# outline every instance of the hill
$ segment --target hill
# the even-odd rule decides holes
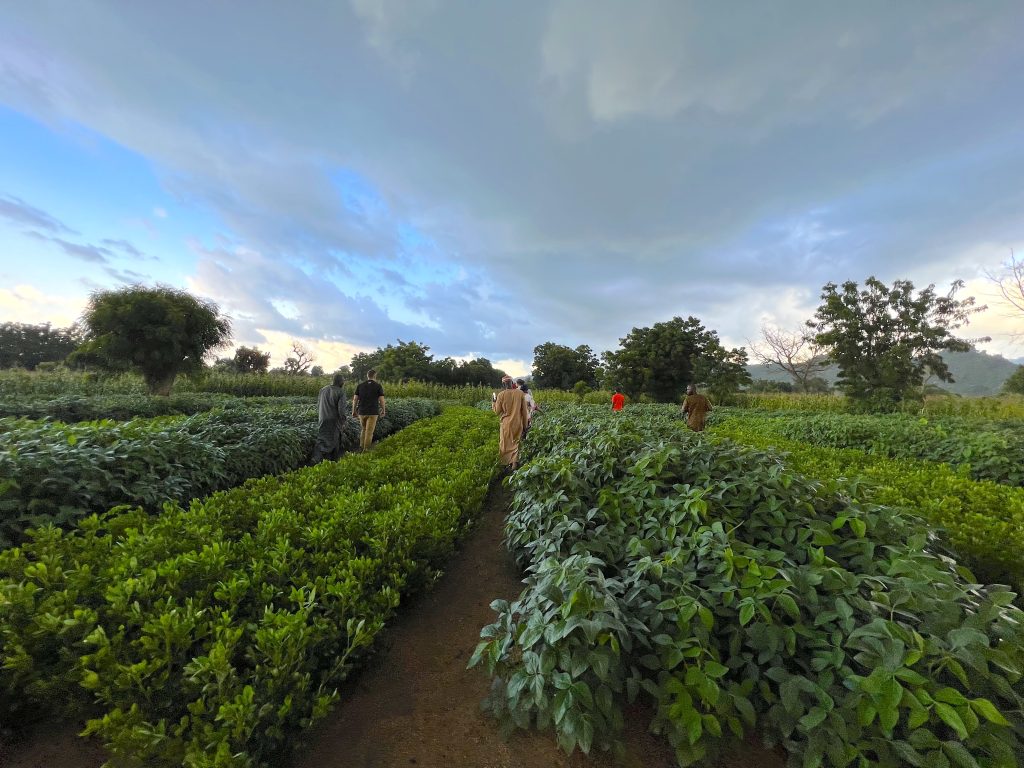
[[[943,355],[954,378],[954,383],[940,385],[944,390],[960,395],[981,396],[998,394],[1004,382],[1017,369],[1018,364],[999,355],[990,355],[984,352],[974,350],[964,353],[947,353]],[[749,365],[748,369],[752,378],[776,381],[791,381],[790,377],[784,372],[774,366],[770,369],[762,365]],[[822,376],[833,385],[839,371],[832,365]]]

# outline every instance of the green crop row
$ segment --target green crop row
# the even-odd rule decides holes
[[[259,479],[184,508],[169,503],[160,517],[124,510],[87,518],[70,535],[52,527],[36,530],[24,546],[0,553],[0,686],[10,714],[38,705],[62,705],[73,718],[92,716],[85,731],[102,739],[115,757],[146,766],[247,767],[279,764],[294,735],[324,713],[338,696],[336,689],[393,613],[403,593],[426,584],[481,505],[497,463],[497,435],[491,417],[464,407],[409,427],[368,454],[354,454],[284,475]]]
[[[587,408],[565,408],[549,414],[526,438],[527,464],[510,478],[515,495],[507,526],[508,545],[527,569],[526,588],[515,602],[496,602],[497,620],[485,629],[473,659],[496,677],[488,705],[514,727],[553,727],[565,750],[614,747],[623,725],[622,702],[644,696],[654,707],[653,729],[668,737],[682,766],[713,758],[726,742],[754,733],[787,749],[792,767],[1019,767],[1024,741],[1024,613],[1013,605],[1014,594],[1001,587],[979,586],[953,562],[935,552],[922,520],[896,509],[851,499],[846,483],[814,481],[787,468],[776,455],[687,432],[661,413],[636,407],[616,416]]]
[[[898,460],[857,450],[829,448],[780,437],[764,430],[760,423],[740,416],[716,422],[711,429],[712,434],[762,449],[783,451],[785,464],[794,471],[823,480],[845,478],[859,498],[904,509],[943,529],[951,547],[985,582],[1006,582],[1019,591],[1024,591],[1024,488],[1014,488],[987,481],[975,481],[967,476],[966,467],[956,470],[947,465],[903,459]]]
[[[90,422],[71,424],[0,419],[0,547],[20,542],[25,529],[48,522],[65,526],[88,514],[103,512],[118,504],[138,505],[155,512],[165,500],[182,502],[237,485],[247,478],[287,471],[303,465],[310,457],[317,427],[313,406],[267,406],[219,409],[189,417],[167,417],[116,422]],[[436,415],[439,406],[431,400],[392,400],[386,417],[378,420],[377,436],[385,436],[423,417]],[[343,429],[343,448],[350,449],[358,445],[358,424],[350,418]]]
[[[926,396],[923,401],[907,401],[904,405],[904,412],[912,415],[929,417],[954,416],[969,418],[1016,420],[1024,419],[1024,395],[1000,395],[984,397]],[[737,393],[730,396],[725,404],[754,409],[818,412],[853,412],[857,404],[838,394]]]
[[[217,408],[251,407],[266,405],[310,405],[312,401],[310,397],[244,398],[214,393],[183,393],[164,398],[139,394],[88,395],[69,395],[53,398],[16,397],[0,401],[0,418],[15,417],[34,419],[50,419],[70,423],[85,421],[108,420],[122,421],[131,419],[175,415],[193,415]]]
[[[1024,484],[1024,429],[1018,421],[972,420],[953,417],[919,418],[903,414],[871,415],[747,411],[732,413],[726,409],[720,409],[713,415],[712,422],[739,414],[748,423],[767,433],[793,440],[834,448],[853,448],[895,458],[917,459],[966,466],[972,478],[1020,486]]]

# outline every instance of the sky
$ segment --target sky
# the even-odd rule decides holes
[[[736,347],[757,339],[762,323],[795,329],[815,312],[823,284],[876,277],[944,288],[959,278],[987,309],[963,334],[993,337],[981,350],[1021,358],[1024,317],[1011,317],[984,276],[1024,249],[1024,128],[1024,5],[1015,0],[828,3],[565,0],[505,3],[388,0],[160,3],[16,0],[0,4],[0,321],[71,323],[93,291],[142,282],[178,286],[215,301],[233,320],[235,342],[270,350],[279,365],[296,339],[329,371],[355,354],[404,339],[427,343],[436,357],[485,357],[514,374],[528,373],[534,347],[547,341],[612,350],[631,328],[693,314]]]

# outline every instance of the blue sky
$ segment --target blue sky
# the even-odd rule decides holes
[[[368,0],[302,3],[301,11],[271,2],[148,4],[37,1],[0,6],[0,320],[70,322],[93,290],[135,281],[171,283],[216,300],[235,320],[236,342],[261,345],[281,360],[293,338],[312,348],[325,368],[346,362],[352,353],[401,339],[427,342],[438,356],[484,355],[516,373],[526,372],[535,346],[547,340],[608,350],[633,327],[692,313],[737,346],[755,338],[764,321],[794,328],[813,313],[823,283],[871,276],[943,285],[960,277],[990,308],[969,331],[994,337],[984,348],[1016,358],[1024,352],[1010,337],[1024,322],[1001,313],[982,274],[1024,247],[1024,50],[1018,44],[1024,8],[1017,2],[925,2],[837,4],[571,0],[518,4]]]

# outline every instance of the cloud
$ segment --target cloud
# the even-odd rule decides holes
[[[20,284],[10,287],[0,287],[0,320],[36,324],[49,322],[58,327],[68,327],[76,321],[86,305],[86,297],[47,293],[30,284]]]
[[[158,218],[165,219],[169,216],[165,208],[159,207],[153,207],[153,215]]]
[[[0,216],[12,223],[31,229],[42,230],[51,234],[78,234],[50,214],[29,204],[17,197],[9,195],[0,195]]]
[[[1024,100],[1017,98],[1024,53],[1016,39],[1024,11],[1017,3],[902,5],[825,4],[809,7],[559,0],[522,5],[433,3],[427,6],[357,0],[296,11],[272,6],[249,11],[247,36],[229,34],[237,22],[228,8],[214,8],[198,30],[186,15],[153,5],[46,6],[0,12],[0,92],[7,104],[52,124],[75,120],[149,159],[177,206],[210,214],[232,243],[201,254],[193,283],[233,304],[249,334],[266,330],[370,347],[398,336],[427,340],[440,355],[478,348],[494,359],[527,359],[534,345],[549,340],[608,348],[635,326],[693,313],[737,344],[756,331],[762,315],[789,319],[812,311],[823,282],[876,275],[939,283],[998,262],[1005,250],[986,255],[979,244],[1021,244]],[[421,232],[429,247],[402,236],[406,226]],[[274,309],[271,299],[295,305],[292,318]]]
[[[116,239],[106,238],[101,241],[103,246],[120,251],[126,255],[130,256],[137,259],[143,259],[147,258],[145,254],[140,251],[134,244],[125,239]]]

